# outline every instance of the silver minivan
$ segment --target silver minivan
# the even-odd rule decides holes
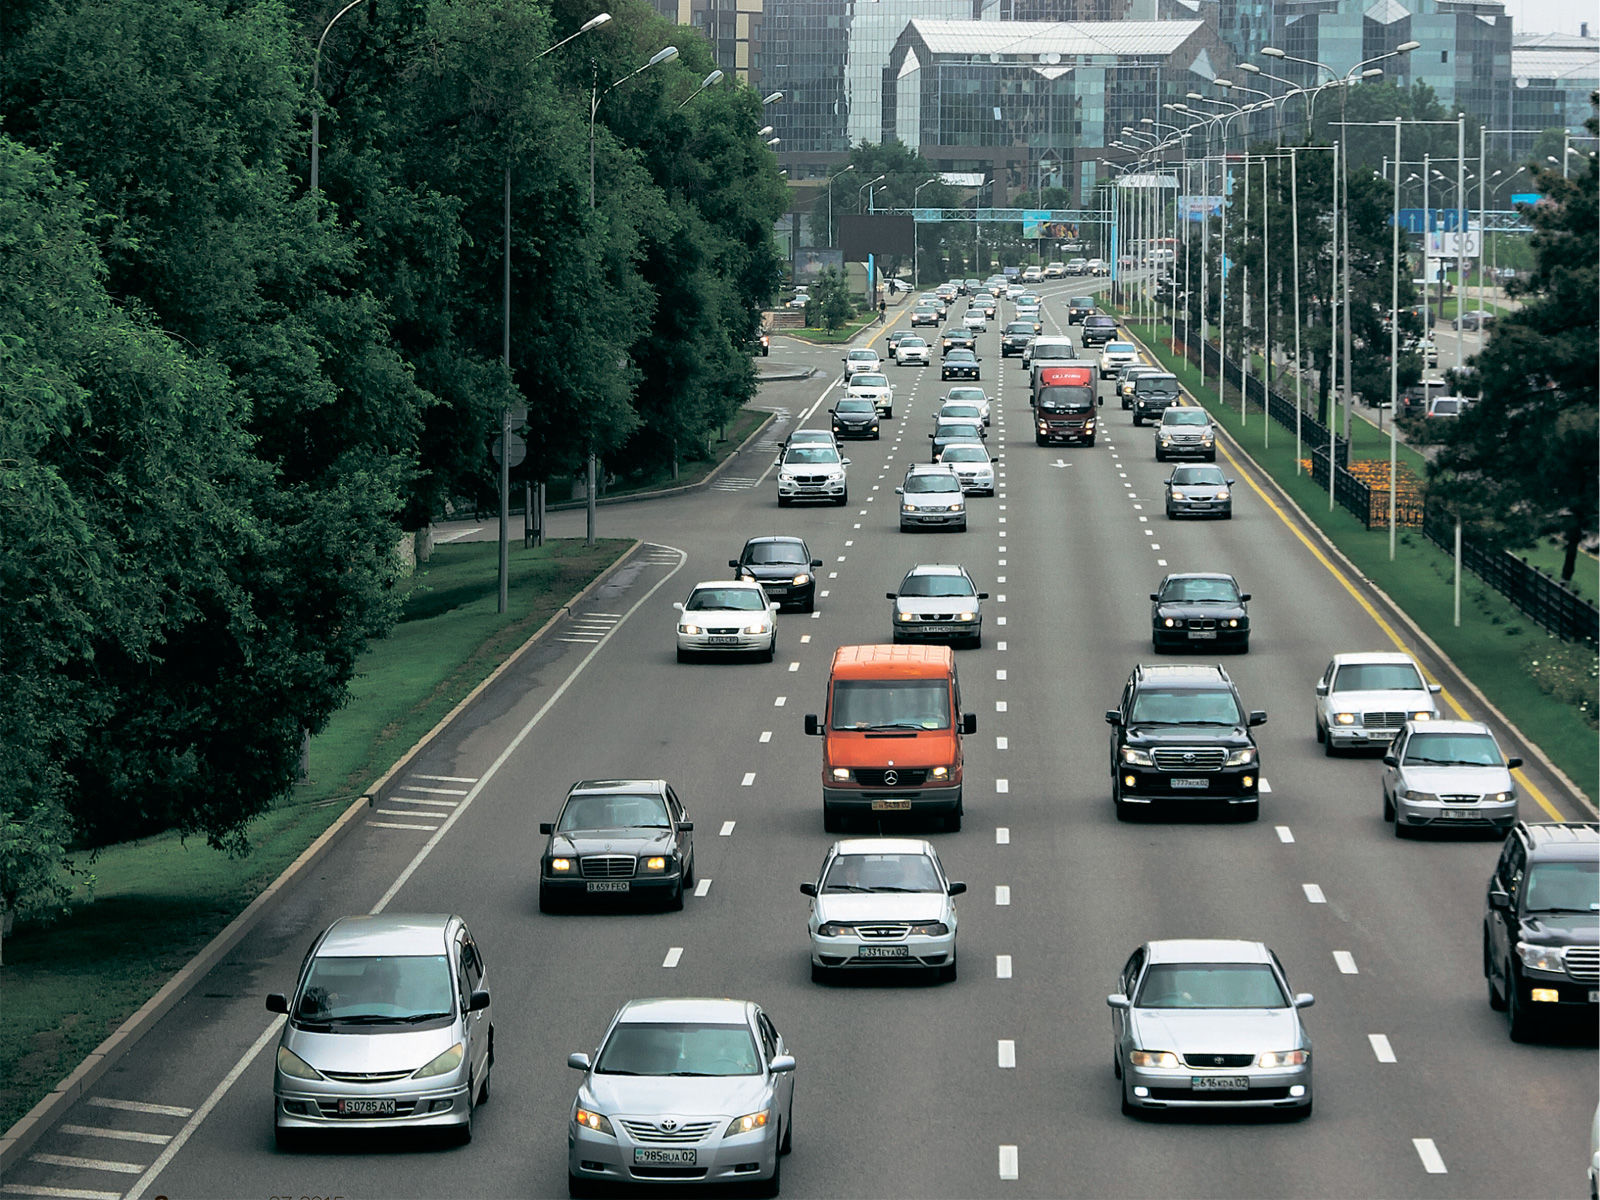
[[[474,1105],[487,1100],[493,1057],[493,1029],[483,959],[462,918],[438,913],[341,917],[314,941],[302,964],[292,1002],[280,992],[266,996],[267,1009],[288,1015],[279,1041],[274,1076],[275,1136],[284,1149],[311,1131],[451,1128],[462,1142],[471,1140]]]

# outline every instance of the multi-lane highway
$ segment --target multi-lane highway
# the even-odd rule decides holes
[[[1381,820],[1377,762],[1325,758],[1312,736],[1312,687],[1333,652],[1401,646],[1419,654],[1453,701],[1480,717],[1470,693],[1284,511],[1246,465],[1223,456],[1239,485],[1232,522],[1174,524],[1164,518],[1151,438],[1110,400],[1096,447],[1035,447],[1020,365],[999,357],[997,323],[979,341],[995,415],[989,445],[1001,455],[998,495],[971,499],[967,533],[899,534],[894,490],[907,463],[926,461],[939,367],[887,369],[898,395],[881,442],[850,442],[850,505],[777,508],[773,446],[798,419],[825,428],[841,351],[776,344],[773,357],[816,364],[825,374],[762,389],[782,417],[707,490],[602,510],[602,532],[646,543],[559,631],[524,657],[378,799],[363,823],[65,1117],[0,1186],[6,1194],[66,1197],[545,1197],[565,1194],[567,1117],[579,1076],[565,1065],[569,1051],[591,1051],[619,1002],[647,995],[736,995],[761,1002],[798,1058],[793,1154],[784,1161],[784,1194],[799,1196],[1511,1197],[1580,1194],[1597,1091],[1593,1037],[1518,1046],[1486,1002],[1479,957],[1483,894],[1497,842],[1396,840]],[[819,710],[832,649],[890,635],[886,592],[917,561],[960,561],[990,595],[983,648],[958,653],[964,696],[980,723],[968,745],[965,828],[929,833],[952,876],[963,881],[958,982],[810,982],[800,880],[813,878],[824,853],[817,740],[803,736],[803,714]],[[376,910],[462,913],[483,947],[496,1029],[493,1100],[477,1113],[473,1143],[453,1149],[411,1138],[341,1142],[300,1155],[273,1149],[271,1083],[277,1025],[262,996],[290,989],[311,937],[338,915]],[[1222,1117],[1137,1120],[1119,1113],[1106,998],[1128,953],[1144,939],[1185,936],[1260,938],[1279,953],[1295,990],[1314,992],[1316,1113],[1304,1123]],[[1109,800],[1107,709],[1150,648],[1147,595],[1166,570],[1228,570],[1253,594],[1251,652],[1225,660],[1249,708],[1264,708],[1261,821],[1117,823]],[[539,914],[537,829],[576,778],[666,776],[696,822],[699,885],[681,913]],[[675,663],[672,607],[697,579],[722,578],[747,535],[799,532],[823,561],[817,612],[782,616],[777,662]],[[1555,812],[1577,819],[1589,811],[1534,767],[1528,776]],[[1064,333],[1065,295],[1087,289],[1071,280],[1047,286],[1045,329]]]

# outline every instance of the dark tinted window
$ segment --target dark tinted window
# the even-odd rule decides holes
[[[939,730],[951,728],[949,686],[944,680],[841,680],[834,683],[831,728],[838,730],[905,729]]]
[[[1289,1002],[1273,970],[1265,964],[1230,964],[1153,964],[1144,977],[1135,1005],[1143,1008],[1285,1008]]]
[[[809,561],[807,551],[800,542],[763,542],[752,545],[748,548],[745,561],[749,563],[763,564],[780,563],[805,563]]]

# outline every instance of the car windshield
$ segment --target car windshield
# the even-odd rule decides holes
[[[1150,967],[1141,983],[1134,1005],[1140,1008],[1181,1009],[1285,1008],[1290,1003],[1275,973],[1265,964],[1157,964]]]
[[[853,362],[859,362],[876,363],[878,357],[875,351],[867,350],[853,350],[848,353],[848,358]]]
[[[1033,327],[1031,323],[1027,322],[1012,322],[1007,325],[1005,332],[1012,335],[1032,335],[1033,331]]]
[[[1056,359],[1069,360],[1074,357],[1070,343],[1063,343],[1036,341],[1032,349],[1032,358],[1035,363]]]
[[[1220,468],[1208,466],[1192,466],[1176,468],[1171,478],[1171,484],[1178,486],[1194,486],[1201,485],[1224,486],[1226,482],[1225,476]]]
[[[1207,415],[1203,409],[1193,408],[1168,409],[1163,416],[1163,424],[1167,426],[1204,426],[1209,423]],[[1162,394],[1161,388],[1147,385],[1146,381],[1141,380],[1137,390],[1137,394]],[[1165,394],[1176,394],[1176,388]]]
[[[1078,411],[1090,409],[1094,404],[1094,390],[1091,384],[1054,386],[1041,389],[1037,403],[1038,409]]]
[[[1600,910],[1600,861],[1591,859],[1578,861],[1557,861],[1537,863],[1531,867],[1527,880],[1525,912],[1571,912],[1582,913]]]
[[[742,1024],[701,1024],[682,1022],[625,1022],[615,1026],[598,1055],[594,1068],[596,1074],[651,1076],[737,1076],[761,1074],[761,1062],[749,1028]]]
[[[876,406],[871,400],[863,398],[852,398],[850,399],[841,399],[836,406],[836,411],[843,413],[876,413]]]
[[[1240,710],[1232,694],[1229,690],[1173,689],[1144,688],[1137,693],[1130,716],[1130,723],[1152,725],[1205,725],[1234,726],[1242,723]]]
[[[747,548],[744,561],[749,564],[809,564],[808,552],[802,543],[781,541],[754,543]]]
[[[935,428],[935,440],[967,439],[976,440],[981,438],[980,428],[977,423],[968,421],[948,421],[939,420]]]
[[[697,589],[692,593],[685,605],[685,611],[737,610],[742,611],[761,611],[767,606],[761,592],[754,588],[732,588],[720,587]]]
[[[900,340],[899,345],[901,349],[922,348],[926,347],[927,343],[923,338],[914,336],[905,336]]]
[[[1425,690],[1425,684],[1417,668],[1409,663],[1359,663],[1342,666],[1336,671],[1330,691],[1374,691]]]
[[[942,892],[937,871],[927,855],[909,853],[875,854],[840,854],[834,858],[823,879],[819,891],[826,893],[922,892]]]
[[[946,393],[945,402],[968,402],[977,404],[986,399],[981,388],[967,387],[953,387]]]
[[[906,477],[903,489],[907,494],[960,492],[959,481],[950,473],[920,473]]]
[[[838,452],[830,446],[816,445],[793,446],[785,459],[786,464],[818,464],[837,465],[841,462]]]
[[[1492,736],[1480,733],[1429,733],[1415,733],[1408,741],[1404,758],[1405,764],[1472,766],[1501,766],[1504,761]]]
[[[1240,593],[1231,579],[1219,577],[1188,577],[1167,580],[1160,593],[1160,601],[1238,603]]]
[[[1099,328],[1110,327],[1114,327],[1115,323],[1111,317],[1103,315],[1091,315],[1086,318],[1085,323]]]
[[[1112,342],[1105,345],[1105,353],[1114,355],[1119,354],[1131,354],[1135,353],[1135,348],[1131,343]]]
[[[668,828],[670,824],[664,800],[658,795],[580,794],[568,798],[556,826],[558,832],[581,830],[634,828]]]
[[[988,458],[987,453],[982,446],[971,444],[962,444],[958,443],[948,447],[941,453],[941,461],[946,462],[986,462]]]
[[[946,364],[955,363],[973,363],[975,360],[975,355],[971,350],[959,349],[952,349],[945,357]]]
[[[951,597],[976,595],[971,581],[962,575],[945,573],[931,574],[909,574],[903,581],[899,592],[899,596],[926,597]]]
[[[426,1020],[447,1018],[453,1015],[455,991],[446,955],[321,957],[314,958],[294,1011],[297,1022],[333,1027],[388,1024],[418,1024]]]
[[[939,415],[939,419],[952,418],[964,418],[972,420],[977,420],[981,418],[981,413],[977,406],[969,403],[948,403],[943,406]]]
[[[832,434],[826,431],[816,430],[797,430],[792,433],[788,439],[791,446],[796,446],[804,444],[816,444],[832,446],[834,440]]]
[[[888,382],[886,376],[878,373],[858,372],[854,377],[851,383],[851,387],[886,387]]]
[[[942,730],[951,728],[950,687],[945,680],[837,680],[833,687],[830,727],[835,730],[868,731],[905,729]]]
[[[1094,301],[1092,297],[1079,296],[1071,298],[1069,302],[1070,306],[1075,307],[1093,307]]]

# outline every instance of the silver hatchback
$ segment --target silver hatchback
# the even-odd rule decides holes
[[[310,1131],[451,1129],[463,1141],[471,1141],[474,1105],[487,1099],[493,1058],[493,1028],[483,958],[463,919],[453,915],[425,914],[342,917],[317,938],[304,959],[292,1000],[277,992],[265,998],[268,1010],[288,1015],[279,1041],[274,1074],[275,1135],[282,1149]]]

